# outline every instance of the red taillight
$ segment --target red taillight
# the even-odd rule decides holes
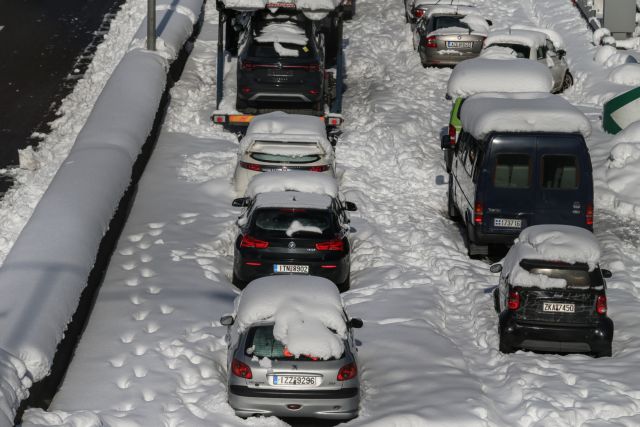
[[[243,235],[240,245],[240,247],[249,248],[263,249],[268,248],[269,244],[269,242],[264,241],[260,240],[248,235]]]
[[[455,145],[456,141],[456,128],[451,123],[448,128],[448,134],[450,141],[450,145],[453,147]]]
[[[226,122],[226,115],[213,115],[212,118],[213,122],[216,123],[221,124]]]
[[[325,121],[328,126],[340,126],[342,123],[342,118],[340,117],[327,117]]]
[[[356,377],[357,373],[357,367],[355,363],[350,363],[340,368],[337,378],[338,381],[344,381],[352,379]]]
[[[321,165],[323,166],[313,166],[308,169],[309,171],[316,172],[323,172],[328,170],[330,166],[326,165]]]
[[[231,367],[232,373],[236,376],[247,379],[252,379],[252,372],[250,367],[244,363],[236,359],[233,359]]]
[[[596,305],[596,310],[598,314],[602,314],[602,315],[607,313],[607,302],[606,295],[599,295],[597,296]]]
[[[244,263],[247,265],[250,266],[260,266],[263,264],[260,262],[249,261]]]
[[[241,60],[240,65],[241,70],[249,71],[255,69],[257,66],[257,64],[250,62],[246,61],[242,61]]]
[[[337,265],[321,265],[321,268],[326,269],[333,269],[337,268]]]
[[[593,203],[588,203],[586,207],[586,225],[593,225],[594,213]]]
[[[520,296],[518,292],[516,291],[509,291],[507,303],[507,306],[509,310],[518,310],[520,306]]]
[[[436,37],[437,36],[430,36],[426,38],[426,45],[424,45],[428,48],[437,48]]]
[[[413,13],[415,18],[420,18],[424,15],[425,11],[422,9],[414,9]]]
[[[245,86],[241,88],[241,92],[244,94],[249,94],[251,92],[251,88]]]
[[[240,163],[240,167],[250,170],[259,172],[262,171],[262,166],[258,164],[255,164],[241,161]]]
[[[343,251],[344,249],[344,242],[341,240],[332,240],[330,241],[318,243],[315,244],[317,250],[326,251]]]
[[[482,203],[478,202],[476,202],[474,206],[474,217],[473,219],[475,224],[480,225],[483,223],[483,208]]]
[[[319,90],[315,89],[311,89],[307,92],[309,92],[309,94],[313,95],[317,95],[319,94]]]

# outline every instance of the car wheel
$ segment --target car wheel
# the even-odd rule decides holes
[[[563,92],[572,86],[574,82],[573,77],[569,71],[567,71],[564,76],[560,92]]]
[[[345,281],[337,285],[339,292],[342,293],[348,291],[350,288],[350,274],[349,272]]]
[[[245,288],[247,284],[246,282],[239,279],[235,272],[233,272],[232,279],[232,284],[241,290]]]
[[[515,351],[514,347],[513,347],[505,342],[507,341],[501,336],[500,335],[499,347],[499,351],[502,353],[507,354],[514,353]]]
[[[493,297],[494,308],[497,313],[500,313],[499,294],[497,286],[493,291],[492,293]]]
[[[450,219],[454,221],[458,221],[460,219],[460,215],[458,210],[453,199],[453,178],[451,174],[449,174],[448,197],[448,207],[447,212]]]
[[[609,343],[606,348],[595,353],[594,355],[596,358],[605,357],[610,357],[612,356],[612,352],[611,343]]]

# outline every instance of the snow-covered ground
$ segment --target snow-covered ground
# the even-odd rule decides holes
[[[342,295],[351,315],[365,319],[365,327],[357,331],[362,385],[361,415],[350,425],[389,426],[461,425],[540,426],[609,425],[632,426],[640,424],[640,323],[636,314],[640,296],[640,226],[615,208],[618,197],[607,185],[606,174],[613,142],[599,128],[601,101],[628,88],[607,81],[611,69],[592,60],[596,50],[581,18],[568,0],[483,0],[478,5],[498,28],[513,24],[549,26],[563,35],[576,84],[565,96],[590,117],[595,132],[588,141],[593,159],[596,195],[596,234],[603,248],[603,266],[615,272],[609,283],[609,312],[616,326],[612,358],[595,359],[582,355],[546,355],[524,352],[504,356],[498,352],[497,319],[490,296],[498,277],[488,272],[488,264],[468,259],[459,227],[446,218],[446,180],[439,143],[440,130],[447,124],[450,103],[444,99],[450,69],[422,69],[398,0],[359,0],[356,18],[345,26],[348,87],[344,101],[345,131],[336,149],[340,189],[360,208],[353,218],[352,290]],[[238,419],[226,402],[224,329],[218,322],[220,315],[231,312],[236,291],[230,283],[236,210],[229,205],[234,195],[230,181],[238,145],[235,137],[211,126],[208,117],[214,107],[217,18],[214,3],[208,2],[203,29],[180,82],[172,89],[170,106],[159,142],[139,187],[138,196],[108,272],[93,313],[64,382],[48,411],[30,410],[25,416],[24,426],[112,426],[285,425],[279,419]],[[26,177],[13,193],[36,194],[41,181]],[[4,204],[0,214],[20,222],[30,211]],[[234,63],[225,64],[230,78],[235,74]],[[9,231],[4,243],[7,249],[13,240]],[[55,169],[55,160],[43,163]]]

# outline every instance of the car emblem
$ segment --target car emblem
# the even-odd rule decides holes
[[[457,37],[458,40],[461,40],[461,36],[459,34]]]
[[[298,369],[297,365],[292,365],[292,369],[298,370]]]
[[[279,61],[276,65],[278,69],[282,69],[282,63],[280,62]]]
[[[295,249],[296,247],[296,246],[295,242],[291,241],[290,243],[289,241],[288,248],[291,249]]]

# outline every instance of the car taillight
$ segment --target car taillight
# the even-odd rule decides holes
[[[474,217],[473,219],[475,224],[480,225],[483,223],[483,207],[482,203],[478,202],[476,202],[474,206]]]
[[[240,245],[240,247],[249,248],[263,249],[268,248],[269,244],[269,242],[264,241],[260,240],[248,235],[243,235]]]
[[[234,358],[231,365],[232,373],[236,376],[247,379],[252,379],[252,372],[250,367],[244,363]]]
[[[308,169],[309,171],[316,172],[323,172],[328,170],[330,166],[326,165],[322,165],[320,166],[313,166]]]
[[[258,164],[255,164],[241,161],[240,163],[240,167],[250,170],[259,172],[262,171],[262,166]]]
[[[305,70],[311,72],[320,71],[320,67],[319,64],[311,64],[306,66]]]
[[[415,18],[420,18],[424,15],[425,11],[422,9],[414,9],[413,13]]]
[[[356,377],[357,373],[357,367],[355,363],[350,363],[340,368],[340,369],[337,376],[337,380],[340,381],[344,381],[352,379]]]
[[[250,71],[250,70],[254,70],[257,66],[257,64],[247,61],[242,61],[241,60],[240,65],[241,70]]]
[[[593,203],[588,203],[586,207],[586,225],[593,225],[594,213]]]
[[[437,48],[436,37],[437,36],[430,36],[426,38],[426,47],[429,48]]]
[[[518,292],[516,291],[510,290],[512,291],[509,291],[507,302],[507,306],[509,310],[518,310],[520,306],[520,296]]]
[[[320,93],[319,90],[315,89],[311,89],[307,92],[309,92],[309,94],[314,95],[318,95]]]
[[[596,310],[598,314],[606,314],[607,312],[607,302],[606,295],[599,295],[597,296],[596,305]]]
[[[451,123],[448,128],[448,135],[450,139],[450,145],[453,147],[455,145],[456,141],[456,128]]]
[[[343,251],[344,249],[344,242],[341,240],[332,240],[330,241],[318,243],[315,244],[317,250],[326,251]]]

